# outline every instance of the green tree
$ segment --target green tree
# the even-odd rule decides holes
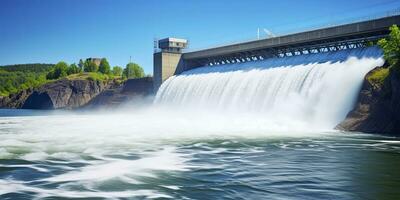
[[[99,68],[94,62],[87,60],[84,63],[84,71],[87,72],[97,72]]]
[[[388,38],[386,39],[382,39],[378,41],[378,45],[383,49],[384,54],[384,58],[391,66],[391,68],[400,73],[400,61],[399,63],[400,55],[400,31],[397,25],[394,25],[390,27],[390,34]]]
[[[72,74],[76,74],[82,71],[80,69],[75,63],[73,64],[71,64],[68,68],[67,73],[68,75]]]
[[[123,71],[123,76],[126,78],[139,78],[144,77],[144,72],[143,68],[141,68],[138,64],[134,63],[128,63]]]
[[[118,66],[114,66],[112,70],[112,74],[115,76],[121,76],[123,71],[123,69],[122,68]]]
[[[55,65],[53,70],[49,72],[46,76],[47,79],[56,79],[61,78],[67,76],[68,66],[69,65],[65,62],[61,61]]]
[[[16,88],[14,87],[13,82],[12,80],[7,80],[5,86],[6,90],[10,92],[11,93],[15,93],[16,92]]]
[[[103,73],[104,74],[110,74],[110,66],[106,58],[102,58],[99,66],[99,72]]]

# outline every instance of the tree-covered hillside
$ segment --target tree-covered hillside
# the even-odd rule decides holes
[[[128,63],[124,70],[123,68],[116,66],[112,69],[106,58],[102,58],[100,64],[98,65],[89,60],[84,61],[80,60],[78,65],[74,64],[69,64],[65,62],[61,61],[56,64],[26,64],[14,65],[0,66],[0,96],[7,96],[25,89],[38,87],[48,82],[65,78],[72,80],[73,79],[83,79],[104,81],[111,80],[116,80],[121,81],[132,78],[140,78],[144,76],[144,71],[138,64],[132,63]]]
[[[15,71],[24,72],[33,72],[37,73],[46,72],[50,71],[54,64],[41,64],[35,63],[37,64],[24,64],[10,65],[0,66],[0,70],[2,70],[10,72],[17,72]]]
[[[9,94],[18,92],[25,89],[39,86],[43,84],[47,81],[46,78],[46,74],[53,68],[54,64],[22,64],[20,65],[14,65],[0,66],[0,96],[8,96]]]

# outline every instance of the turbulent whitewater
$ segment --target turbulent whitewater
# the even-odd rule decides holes
[[[323,128],[332,128],[341,121],[352,108],[366,73],[375,67],[383,65],[382,53],[380,49],[375,47],[339,51],[280,58],[275,58],[254,62],[229,64],[214,66],[209,66],[197,68],[172,77],[165,81],[160,88],[155,100],[156,103],[186,109],[195,109],[234,114],[248,113],[255,114],[261,114],[263,118],[266,118],[286,126],[292,126],[296,122],[295,128],[300,126]]]
[[[378,48],[368,48],[267,60],[256,62],[198,68],[168,79],[161,87],[152,106],[139,109],[135,103],[119,110],[88,112],[13,110],[0,110],[0,199],[200,199],[308,199],[312,200],[327,199],[398,199],[400,184],[400,142],[398,138],[356,133],[341,133],[332,129],[352,107],[364,76],[370,69],[383,64],[382,54]]]

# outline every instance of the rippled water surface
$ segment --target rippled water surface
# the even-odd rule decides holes
[[[54,114],[32,113],[28,116],[11,116],[14,111],[3,111],[0,120],[0,199],[145,199],[149,198],[160,199],[396,199],[400,198],[400,140],[396,138],[373,135],[324,131],[293,131],[269,129],[262,120],[247,120],[242,115],[241,120],[206,117],[181,116],[157,117],[153,115],[140,113],[136,114]]]

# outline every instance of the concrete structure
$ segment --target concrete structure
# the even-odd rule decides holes
[[[102,58],[87,58],[86,61],[92,62],[96,64],[98,66],[99,66]]]
[[[178,66],[182,66],[182,58],[181,60],[182,53],[182,49],[187,47],[187,40],[174,38],[166,38],[158,41],[158,47],[160,51],[154,53],[153,58],[153,65],[154,88],[156,92],[162,83],[168,78],[178,73]]]
[[[171,76],[196,67],[208,65],[214,65],[261,60],[273,57],[281,57],[324,52],[363,47],[388,35],[390,26],[394,24],[400,25],[400,16],[396,15],[372,20],[325,28],[265,39],[257,40],[229,45],[185,53],[181,53],[180,49],[176,52],[161,51],[154,54],[154,71],[155,89],[157,90],[161,83]]]
[[[158,43],[158,48],[165,52],[165,51],[179,53],[181,52],[181,50],[187,47],[187,40],[183,39],[173,38],[164,38],[166,39],[159,40]]]

